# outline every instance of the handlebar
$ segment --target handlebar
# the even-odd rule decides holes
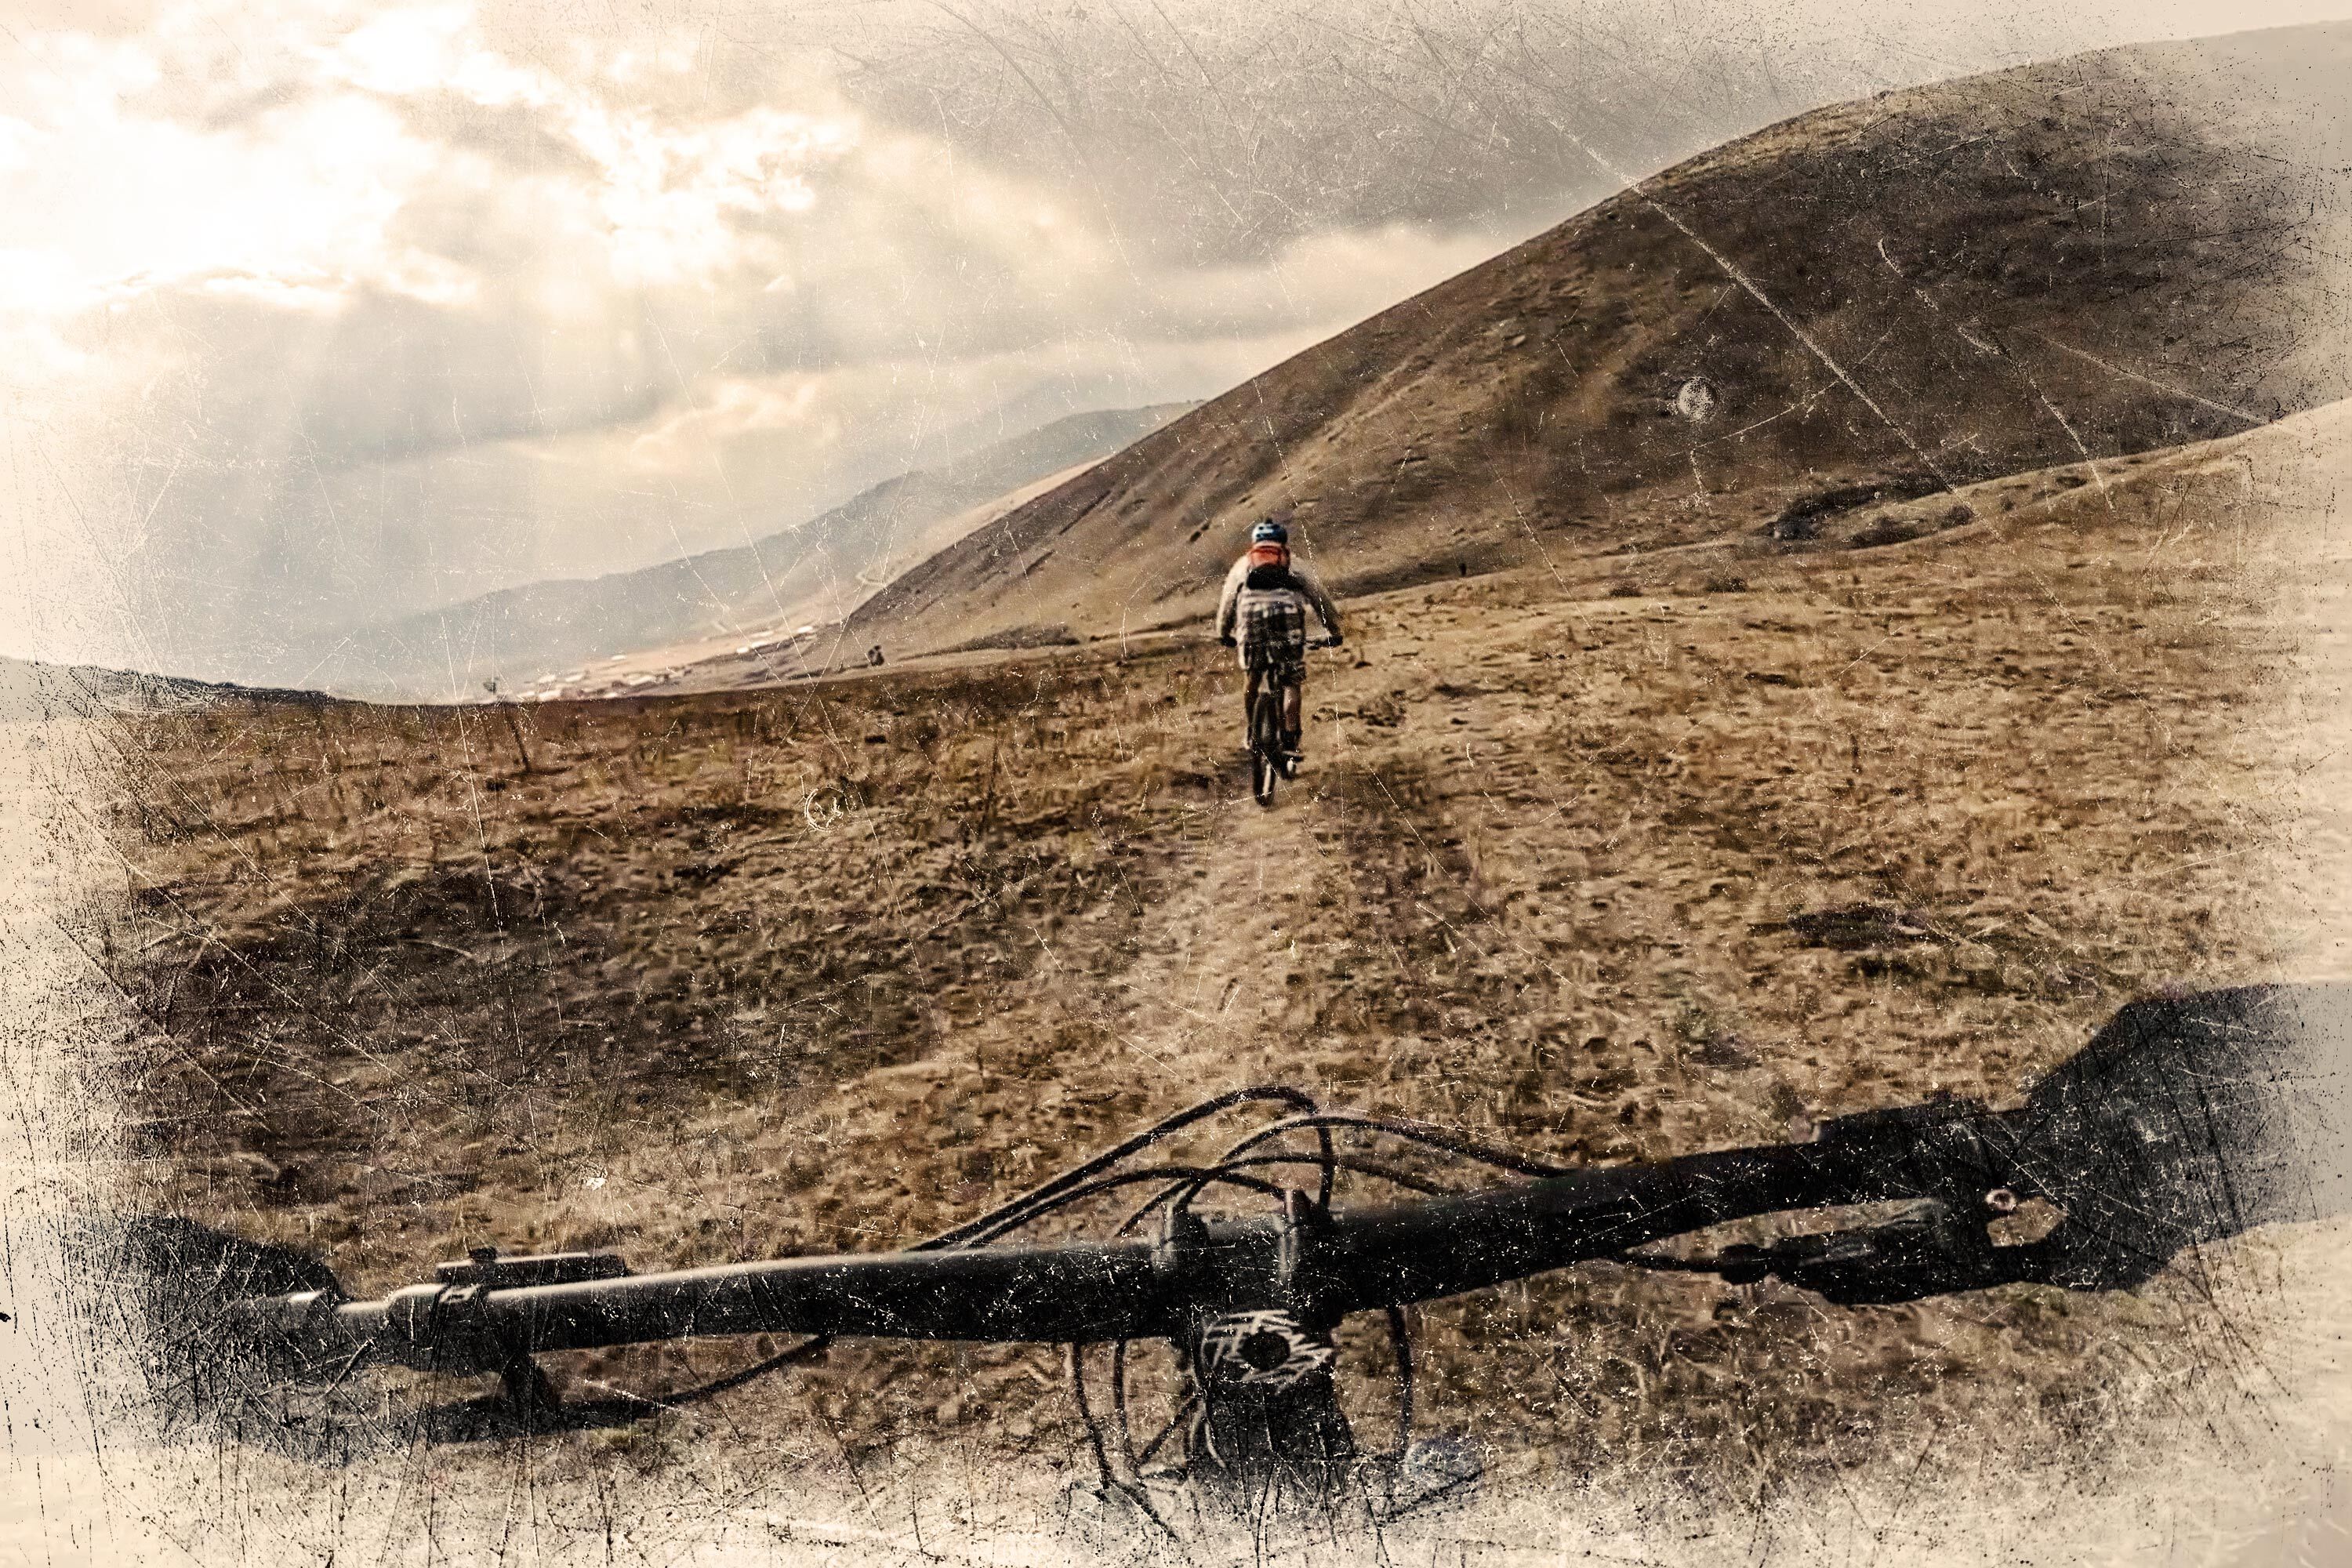
[[[897,1252],[791,1258],[635,1276],[604,1254],[504,1259],[490,1252],[376,1300],[351,1300],[307,1259],[261,1274],[189,1342],[218,1360],[222,1327],[281,1375],[341,1377],[368,1360],[452,1373],[498,1373],[514,1388],[543,1387],[534,1355],[694,1336],[769,1333],[1069,1343],[1162,1337],[1188,1348],[1209,1409],[1249,1411],[1253,1376],[1224,1376],[1236,1345],[1286,1324],[1328,1404],[1330,1332],[1349,1315],[1424,1302],[1591,1260],[1784,1280],[1843,1304],[1895,1301],[2020,1281],[2100,1290],[2141,1283],[2185,1247],[2273,1223],[2352,1210],[2345,1150],[2352,1145],[2352,984],[2244,988],[2130,1005],[2011,1110],[1954,1099],[1832,1118],[1806,1142],[1718,1150],[1648,1163],[1567,1168],[1408,1122],[1319,1110],[1297,1090],[1241,1089],[1195,1107],[932,1243]],[[1533,1179],[1384,1206],[1334,1207],[1330,1182],[1342,1170],[1427,1184],[1355,1156],[1340,1137],[1392,1135]],[[1158,1234],[1046,1245],[993,1245],[995,1238],[1070,1202],[1146,1182],[1157,1184]],[[1694,1257],[1644,1251],[1654,1244],[1738,1218],[1909,1199],[1895,1220]],[[1161,1137],[1254,1100],[1280,1101],[1295,1114],[1239,1142],[1218,1164],[1117,1168]],[[1204,1220],[1190,1205],[1216,1183],[1277,1197],[1278,1213],[1253,1219]],[[2044,1200],[2063,1215],[2039,1241],[2000,1246],[1988,1227],[2027,1198]],[[1316,1193],[1286,1189],[1261,1174],[1288,1164],[1319,1169]],[[1313,1152],[1266,1150],[1311,1131]]]
[[[1329,634],[1311,640],[1307,646],[1316,648],[1331,648],[1342,646],[1345,638],[1339,634]],[[1216,640],[1220,647],[1230,647],[1237,646],[1237,638],[1231,634],[1218,636]]]
[[[1482,1192],[1360,1211],[1327,1212],[1307,1198],[1280,1217],[1171,1226],[1157,1239],[803,1258],[623,1278],[515,1286],[416,1284],[378,1300],[343,1301],[322,1290],[250,1301],[241,1313],[249,1329],[306,1348],[304,1360],[341,1362],[355,1356],[453,1373],[496,1373],[520,1353],[597,1348],[693,1336],[791,1333],[936,1340],[1063,1342],[1184,1337],[1206,1314],[1280,1309],[1323,1328],[1358,1311],[1417,1303],[1599,1258],[1731,1218],[1798,1207],[1945,1194],[1990,1178],[1906,1163],[1906,1147],[1924,1131],[1882,1118],[1861,1118],[1875,1131],[1851,1138],[1833,1121],[1818,1143],[1719,1152],[1650,1165],[1594,1169]]]
[[[2231,992],[2129,1007],[2012,1112],[1955,1100],[1833,1119],[1808,1143],[1731,1149],[1643,1164],[1573,1169],[1523,1184],[1370,1209],[1331,1209],[1301,1193],[1276,1217],[1207,1223],[1183,1210],[1156,1238],[817,1257],[543,1285],[415,1285],[376,1301],[347,1301],[319,1291],[249,1302],[257,1324],[333,1356],[367,1355],[450,1371],[491,1371],[514,1355],[698,1335],[790,1332],[970,1341],[1072,1342],[1188,1334],[1206,1315],[1276,1308],[1323,1328],[1356,1312],[1416,1304],[1594,1259],[1647,1262],[1633,1249],[1730,1220],[1779,1212],[1912,1199],[1936,1206],[1937,1222],[1835,1234],[1844,1244],[1739,1254],[1726,1268],[1776,1273],[1843,1301],[1889,1300],[2027,1279],[2093,1289],[2138,1283],[2189,1243],[2343,1207],[2342,1181],[2314,1182],[2310,1155],[2341,1147],[2341,1104],[2332,1105],[2282,1152],[2284,1056],[2346,1041],[2352,986]],[[2050,1199],[2066,1215],[2056,1232],[2028,1247],[1994,1247],[1983,1228],[2017,1198]]]

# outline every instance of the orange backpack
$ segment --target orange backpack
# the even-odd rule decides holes
[[[1286,543],[1276,542],[1255,542],[1250,547],[1246,557],[1249,566],[1246,582],[1250,588],[1265,590],[1289,586],[1290,553]]]

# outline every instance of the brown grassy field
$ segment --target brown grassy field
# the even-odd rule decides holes
[[[1906,542],[1661,552],[1408,589],[1351,605],[1349,647],[1312,670],[1307,774],[1270,813],[1245,798],[1231,656],[1194,642],[1100,643],[764,691],[512,710],[251,706],[121,721],[121,793],[88,805],[121,847],[135,892],[77,932],[136,995],[151,1025],[118,1070],[142,1201],[323,1255],[357,1291],[407,1283],[467,1246],[617,1247],[638,1268],[899,1244],[942,1227],[1149,1120],[1227,1086],[1268,1079],[1594,1162],[1801,1136],[1807,1120],[1946,1092],[2009,1100],[2136,994],[2277,976],[2298,956],[2265,899],[2289,785],[2269,706],[2294,641],[2270,620],[2277,568],[2263,475],[2340,434],[2335,413],[2210,447],[2006,479],[1912,509],[1942,531]],[[2012,1457],[2083,1464],[2102,1440],[2184,1420],[2180,1390],[2244,1359],[2207,1261],[2113,1298],[2021,1288],[1895,1308],[1835,1311],[1796,1291],[1591,1267],[1422,1311],[1424,1423],[1475,1433],[1525,1467],[1585,1475],[1622,1465],[1748,1496],[1822,1465],[1895,1458],[1963,1426]],[[665,1443],[767,1444],[781,1459],[947,1439],[1071,1464],[1080,1453],[1052,1352],[855,1344],[680,1420]],[[654,1385],[719,1369],[741,1350],[706,1345],[555,1359],[559,1375]],[[1906,912],[1906,927],[1810,946],[1790,917],[1867,902]],[[1383,1352],[1376,1325],[1345,1347],[1367,1369]],[[1360,1378],[1368,1441],[1382,1418],[1376,1382]]]

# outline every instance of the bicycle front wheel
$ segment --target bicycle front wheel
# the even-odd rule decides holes
[[[1253,795],[1261,806],[1272,806],[1281,774],[1280,695],[1278,687],[1261,690],[1251,709],[1249,739]]]

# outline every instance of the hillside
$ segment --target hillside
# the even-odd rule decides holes
[[[1158,427],[1189,405],[1171,405],[1074,415],[982,448],[941,469],[914,471],[878,484],[813,520],[737,548],[708,552],[632,572],[530,584],[362,629],[304,674],[304,682],[368,695],[465,700],[494,675],[509,687],[573,666],[724,634],[839,619],[893,574],[1003,510],[1042,480],[1073,473]]]
[[[0,656],[0,721],[24,721],[89,717],[97,714],[173,711],[233,701],[267,701],[276,704],[309,705],[329,700],[314,692],[256,688],[125,671],[95,666],[60,664]]]
[[[2352,58],[2352,25],[2329,25],[2101,52],[1815,111],[1687,162],[1278,366],[932,558],[856,613],[851,640],[929,647],[1066,627],[1080,636],[1180,621],[1202,613],[1244,527],[1265,511],[1295,507],[1301,546],[1349,591],[1755,531],[1792,504],[1828,509],[1880,489],[1929,491],[2032,468],[2219,437],[2352,391],[2339,343],[2347,296],[2341,268],[2352,148],[2337,93]]]

